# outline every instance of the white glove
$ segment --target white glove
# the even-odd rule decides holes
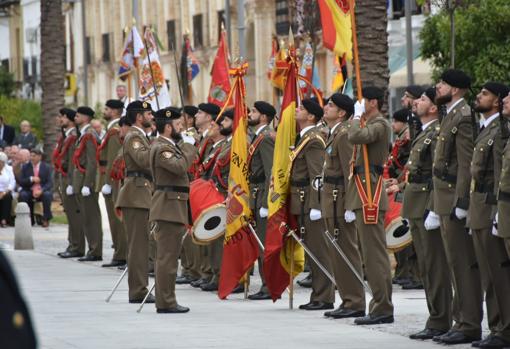
[[[497,212],[495,216],[494,223],[497,224],[498,224],[498,216],[499,212]]]
[[[73,189],[74,188],[70,185],[69,184],[66,188],[66,195],[70,196],[74,194]]]
[[[316,209],[311,209],[309,214],[311,222],[312,221],[316,221],[322,218],[321,211]]]
[[[110,195],[112,192],[112,187],[108,184],[104,184],[101,190],[103,195]]]
[[[424,223],[425,229],[429,231],[432,230],[438,229],[440,226],[440,222],[439,217],[435,212],[431,211],[430,211],[427,216]]]
[[[347,210],[346,210],[344,214],[344,218],[347,223],[351,223],[355,221],[356,219],[355,213],[353,211]]]
[[[182,134],[182,138],[184,143],[187,143],[193,145],[195,144],[195,138],[192,136],[190,136],[186,134]]]
[[[496,213],[496,215],[493,221],[492,232],[493,235],[498,236],[498,227],[497,229],[498,223],[498,213]]]
[[[456,207],[455,210],[455,216],[460,220],[461,220],[467,217],[467,210],[466,210],[459,208]]]
[[[90,195],[91,193],[89,187],[85,186],[83,186],[81,190],[81,192],[82,196],[86,197]]]
[[[365,101],[363,98],[361,101],[357,101],[354,106],[354,119],[359,119],[365,112]]]
[[[268,217],[268,209],[264,207],[260,207],[259,212],[259,214],[261,218],[265,218]]]

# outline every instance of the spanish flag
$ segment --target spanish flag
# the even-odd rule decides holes
[[[345,54],[348,61],[352,60],[352,33],[349,0],[318,0],[322,25],[323,41],[325,47],[333,51],[336,55],[341,57]]]
[[[293,46],[289,48],[290,53],[286,78],[286,82],[282,104],[281,119],[277,130],[271,182],[268,197],[268,209],[269,213],[267,225],[264,258],[264,273],[267,286],[274,302],[278,299],[289,284],[290,278],[290,271],[291,251],[294,250],[294,259],[293,273],[296,277],[304,269],[304,252],[300,245],[291,237],[286,236],[289,225],[293,230],[296,226],[293,216],[289,213],[290,185],[290,169],[292,164],[290,158],[291,151],[290,147],[294,145],[296,136],[296,108],[298,101],[298,88],[296,58],[295,50]]]
[[[249,205],[248,159],[247,112],[245,101],[246,92],[243,77],[246,73],[248,66],[245,62],[241,67],[230,70],[230,74],[234,76],[234,82],[233,89],[226,103],[234,102],[234,112],[233,135],[232,139],[230,169],[228,183],[228,194],[226,202],[227,208],[227,221],[222,262],[219,281],[218,296],[222,299],[226,298],[238,284],[240,280],[253,265],[259,254],[259,247],[257,241],[247,226],[252,214]]]
[[[208,103],[213,103],[221,107],[225,105],[228,96],[230,92],[231,86],[229,75],[228,50],[226,39],[226,34],[224,30],[222,30],[217,53],[213,65],[211,73],[211,83],[208,98]],[[229,105],[233,105],[231,101]]]
[[[271,77],[271,81],[274,87],[279,89],[284,90],[286,83],[288,67],[286,50],[280,44],[280,48],[276,55],[272,72]]]
[[[334,64],[333,79],[331,85],[331,89],[333,93],[340,92],[343,87],[347,78],[347,69],[345,55],[342,57],[334,56]]]

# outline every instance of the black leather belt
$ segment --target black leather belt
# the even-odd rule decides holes
[[[344,184],[344,176],[324,176],[323,181],[323,182],[328,184],[339,185]]]
[[[99,165],[102,166],[107,166],[107,160],[99,160]]]
[[[382,175],[383,173],[383,167],[378,165],[370,165],[369,168],[370,173],[374,173],[378,175]],[[356,174],[364,174],[365,172],[365,167],[363,166],[355,166],[354,169],[353,173]]]
[[[493,185],[484,183],[475,182],[474,189],[475,192],[482,193],[492,193],[494,189]]]
[[[411,183],[415,183],[419,184],[428,183],[431,181],[431,176],[417,175],[409,174],[408,178],[408,182]]]
[[[434,176],[448,183],[452,184],[456,184],[457,180],[457,176],[451,175],[448,174],[443,172],[438,169],[434,168],[433,172]]]
[[[126,173],[126,177],[141,177],[146,179],[150,181],[152,181],[152,177],[150,174],[138,171],[127,171]]]
[[[165,186],[161,185],[157,185],[155,189],[158,191],[172,192],[185,193],[189,193],[189,187],[181,186],[175,186],[171,185]]]
[[[499,200],[506,202],[510,202],[510,194],[509,192],[505,192],[500,190],[498,194],[498,200]]]
[[[252,175],[252,176],[249,177],[249,180],[251,184],[257,184],[264,183],[266,178],[264,177],[266,176],[262,173],[261,175],[257,176]]]
[[[308,179],[292,180],[291,178],[290,184],[291,182],[291,186],[301,187],[305,187],[310,185],[310,180]]]

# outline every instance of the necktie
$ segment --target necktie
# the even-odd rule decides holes
[[[32,187],[32,193],[34,194],[36,192],[41,190],[41,186],[38,182],[38,184],[34,184]],[[39,170],[40,166],[39,164],[35,166],[33,170],[34,174],[34,177],[39,177]]]
[[[293,145],[297,146],[298,145],[301,138],[301,134],[299,133],[298,133],[295,140],[295,144]]]

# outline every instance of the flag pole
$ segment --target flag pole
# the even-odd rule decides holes
[[[157,87],[156,84],[154,77],[153,71],[151,63],[150,56],[148,49],[147,40],[146,41],[145,31],[147,30],[151,30],[151,28],[149,27],[145,29],[144,34],[144,44],[146,52],[149,65],[150,72],[153,86],[155,99],[156,99],[156,103],[158,110],[160,109],[158,97]]]
[[[294,241],[291,241],[290,252],[290,272],[289,293],[289,309],[292,310],[293,308],[294,288],[294,251],[295,245]]]
[[[184,107],[184,101],[182,89],[181,82],[179,75],[180,72],[179,71],[177,65],[177,61],[174,43],[175,42],[171,41],[171,50],[173,51],[174,63],[177,81],[178,83],[179,92],[181,103],[181,107]]]
[[[355,17],[354,0],[349,0],[349,8],[351,16],[352,37],[353,47],[353,54],[355,70],[356,77],[357,97],[358,101],[361,101],[363,99],[362,90],[362,85],[360,69],[359,58],[358,44],[357,37],[356,22]],[[367,188],[367,193],[368,205],[371,209],[373,206],[373,200],[369,168],[368,152],[366,144],[362,144],[362,153],[364,165],[365,177]],[[362,119],[361,124],[362,128],[364,125],[364,119]],[[353,159],[354,161],[357,159]]]

